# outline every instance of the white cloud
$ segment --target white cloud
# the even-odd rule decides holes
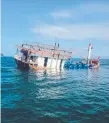
[[[51,16],[55,18],[68,18],[72,17],[72,13],[71,13],[68,11],[62,10],[64,11],[59,11],[50,13]]]
[[[73,40],[91,40],[89,39],[98,40],[108,40],[109,42],[109,9],[108,4],[81,4],[78,6],[73,6],[73,8],[61,10],[58,10],[50,13],[50,14],[53,18],[53,23],[55,22],[55,24],[42,24],[39,25],[35,28],[33,28],[34,33],[39,34],[44,37],[50,38],[51,37],[57,37],[58,39]],[[55,19],[60,18],[62,18],[62,20],[54,21],[54,17]],[[64,20],[66,18],[70,21],[64,21]],[[77,21],[72,21],[75,20]],[[92,22],[91,20],[92,18]],[[81,21],[82,19],[82,23]]]
[[[71,18],[75,20],[75,19],[79,19],[85,16],[90,15],[92,16],[90,17],[95,17],[95,18],[100,16],[104,16],[104,13],[108,15],[106,16],[109,16],[109,5],[107,4],[79,4],[81,5],[77,6],[76,5],[71,8],[68,9],[58,10],[55,11],[50,13],[51,16],[55,18]],[[96,16],[92,15],[95,14],[96,14]]]
[[[42,36],[52,37],[56,37],[60,39],[71,40],[86,40],[90,39],[101,40],[109,40],[109,23],[101,24],[97,24],[98,23],[94,24],[74,24],[60,25],[62,26],[58,25],[41,25],[35,28],[33,28],[34,33],[40,34]]]

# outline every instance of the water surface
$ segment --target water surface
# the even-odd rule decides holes
[[[109,60],[101,60],[101,65],[99,70],[86,70],[88,69],[80,70],[82,69],[74,70],[51,71],[38,71],[36,72],[32,70],[24,71],[17,69],[14,59],[11,57],[2,57],[1,72],[2,72],[1,77],[2,77],[1,82],[2,104],[1,102],[2,111],[1,116],[2,114],[2,123],[109,123]]]

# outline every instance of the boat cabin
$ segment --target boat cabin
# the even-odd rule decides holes
[[[17,52],[14,58],[15,58],[17,65],[18,63],[18,61],[22,63],[23,64],[25,64],[25,66],[31,64],[33,64],[41,67],[54,68],[59,68],[59,69],[63,67],[66,59],[67,59],[71,58],[72,54],[72,52],[68,51],[62,50],[59,48],[59,44],[57,47],[55,43],[54,47],[53,45],[37,44],[22,44],[21,46],[17,46]]]

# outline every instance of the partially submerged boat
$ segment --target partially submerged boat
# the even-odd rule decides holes
[[[100,65],[99,58],[98,59],[94,59],[90,60],[89,68],[91,69],[95,69],[99,68]]]
[[[80,60],[75,62],[74,59],[70,60],[65,63],[65,68],[70,69],[98,69],[100,65],[100,61],[99,63],[100,57],[96,58],[98,59],[93,59],[91,56],[91,51],[93,48],[91,44],[89,44],[88,50],[88,54],[87,59],[84,59],[80,61]]]
[[[81,61],[74,63],[71,62],[72,57],[72,53],[73,52],[60,49],[59,44],[51,45],[42,44],[36,43],[27,43],[25,44],[20,45],[22,46],[17,46],[17,52],[14,58],[15,58],[16,63],[18,67],[18,68],[25,69],[29,69],[31,68],[37,71],[38,70],[56,69],[63,69],[65,66],[65,68],[76,69],[95,69],[99,68],[100,64],[99,60],[100,58],[99,56],[98,59],[92,59],[91,56],[91,52],[92,48],[93,48],[91,44],[89,44],[88,51],[88,55],[87,59],[85,59]],[[67,61],[69,62],[66,62]]]
[[[22,46],[17,46],[17,51],[15,56],[14,57],[15,60],[18,67],[19,68],[23,69],[27,69],[31,68],[35,70],[40,70],[44,69],[42,70],[51,69],[62,69],[64,67],[65,61],[66,60],[72,57],[72,52],[70,51],[68,51],[60,49],[59,44],[59,43],[54,45],[50,45],[35,43],[28,43],[24,44],[20,45]]]
[[[88,49],[88,58],[87,56],[88,68],[91,69],[98,69],[100,65],[100,57],[99,57],[96,59],[91,58],[91,51],[93,48],[92,44],[90,42]]]

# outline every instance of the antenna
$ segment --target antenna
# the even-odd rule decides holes
[[[55,48],[56,46],[56,36],[55,38]]]
[[[58,42],[58,49],[59,47],[59,40]]]

